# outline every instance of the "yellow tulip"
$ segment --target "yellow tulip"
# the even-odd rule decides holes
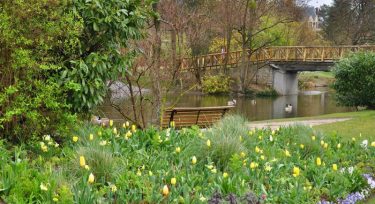
[[[215,174],[217,173],[217,169],[215,168],[214,168],[210,171]]]
[[[287,157],[291,157],[291,155],[289,151],[287,150],[285,150],[285,156]]]
[[[333,171],[337,171],[338,169],[337,164],[333,164],[332,167]]]
[[[92,140],[94,139],[94,135],[92,134],[89,135],[89,140],[93,141]]]
[[[149,173],[149,176],[153,176],[153,172],[151,171],[147,172]]]
[[[54,197],[53,200],[54,202],[58,202],[60,200],[56,197]]]
[[[109,120],[109,126],[112,127],[113,125],[113,120]]]
[[[84,156],[80,156],[80,165],[81,167],[85,167],[86,164]]]
[[[171,128],[175,127],[175,122],[173,121],[170,122],[170,127],[173,127]]]
[[[176,185],[176,178],[171,178],[171,183],[172,185]]]
[[[88,183],[92,184],[93,182],[94,184],[95,179],[94,175],[91,173],[90,174],[88,179]]]
[[[260,152],[260,148],[256,146],[255,148],[255,152],[258,153]]]
[[[136,125],[132,125],[131,129],[134,134],[136,131]]]
[[[341,144],[339,144],[341,143],[337,144],[337,148],[340,149],[341,148]]]
[[[257,168],[258,166],[259,165],[255,162],[251,162],[250,164],[250,168],[253,169]]]
[[[328,143],[324,143],[324,148],[328,148]]]
[[[375,142],[374,140],[371,144],[372,147],[375,147]]]
[[[294,177],[298,177],[300,174],[300,169],[297,167],[293,167],[293,175]]]
[[[356,141],[356,138],[354,137],[352,137],[352,141]]]
[[[139,169],[136,174],[138,176],[142,176],[142,173]]]
[[[197,159],[194,155],[192,158],[192,163],[194,166],[197,162]]]
[[[86,165],[83,167],[87,170],[90,170],[90,167],[87,165]]]
[[[73,136],[72,140],[74,141],[72,142],[77,142],[78,140],[78,136]]]
[[[167,185],[164,185],[162,191],[163,196],[168,196],[169,192],[169,189]]]
[[[48,147],[47,146],[43,144],[41,147],[41,149],[43,152],[47,152],[48,151]]]
[[[265,156],[263,155],[261,155],[260,158],[261,160],[265,160]]]
[[[40,189],[43,191],[47,191],[48,189],[48,187],[42,183],[40,185]]]
[[[322,162],[320,157],[317,157],[316,162],[317,165],[320,166],[321,166]]]
[[[312,136],[312,137],[313,142],[316,138],[316,136]]]
[[[117,189],[116,185],[113,184],[109,187],[111,187],[111,191],[114,192],[118,191],[117,190]]]
[[[303,149],[304,149],[304,144],[300,144],[300,148]]]
[[[130,125],[129,121],[126,121],[125,125],[127,126],[125,127],[129,127]]]
[[[245,152],[241,152],[240,155],[243,159],[246,155],[246,153]]]
[[[223,178],[227,178],[228,177],[228,173],[226,172],[223,173]]]
[[[325,143],[324,140],[321,140],[320,144],[321,144],[322,147]]]
[[[176,147],[175,151],[176,153],[180,153],[181,152],[181,148],[180,147]]]
[[[208,139],[206,143],[207,146],[210,147],[211,147],[211,141]]]
[[[113,129],[113,134],[117,135],[118,131],[117,133],[117,128],[115,126]]]
[[[271,171],[272,167],[270,165],[266,165],[265,168],[266,171]]]
[[[122,125],[123,128],[126,128],[126,124],[124,122]]]

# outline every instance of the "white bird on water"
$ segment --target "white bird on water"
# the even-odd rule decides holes
[[[230,106],[235,106],[237,102],[235,99],[231,99],[233,100],[227,102],[227,105]]]
[[[286,104],[285,108],[285,112],[290,113],[291,113],[293,108],[291,104]]]

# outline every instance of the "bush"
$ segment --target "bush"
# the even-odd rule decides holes
[[[333,87],[337,93],[336,95],[338,103],[345,106],[366,106],[371,109],[375,109],[375,53],[367,52],[363,53],[356,53],[351,55],[347,58],[342,59],[336,64],[334,68],[334,72],[336,80],[333,85]]]
[[[212,76],[204,77],[203,81],[202,82],[202,89],[204,93],[213,94],[222,94],[229,93],[230,91],[230,84],[231,82],[230,77],[229,77],[222,75],[215,75],[217,76]]]
[[[256,96],[261,97],[275,97],[279,95],[276,90],[272,89],[273,88],[269,88],[267,89],[256,93]]]

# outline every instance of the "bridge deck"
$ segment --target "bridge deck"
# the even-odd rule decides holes
[[[248,62],[252,63],[269,62],[333,62],[338,60],[352,52],[367,51],[375,51],[375,45],[365,45],[363,46],[335,46],[329,47],[325,46],[315,47],[295,46],[271,47],[263,48],[251,53],[251,51],[247,49],[246,57]],[[223,67],[227,57],[227,67],[232,68],[237,67],[241,60],[243,51],[236,51],[228,53],[216,53],[194,57],[195,58],[182,58],[181,65],[182,70],[186,70],[198,68],[204,68],[215,69]]]

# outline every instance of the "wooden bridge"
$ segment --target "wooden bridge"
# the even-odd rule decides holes
[[[290,46],[272,47],[268,47],[251,52],[251,50],[246,50],[247,54],[246,57],[248,62],[253,63],[266,62],[270,63],[285,62],[333,62],[338,60],[350,53],[362,51],[371,51],[375,52],[375,45],[364,45],[360,46],[315,46],[311,47],[303,46]],[[235,51],[228,53],[216,53],[189,58],[182,59],[181,64],[181,70],[188,70],[197,68],[216,69],[223,67],[228,56],[227,65],[228,68],[236,68],[240,62],[241,64],[241,59],[243,51]]]

